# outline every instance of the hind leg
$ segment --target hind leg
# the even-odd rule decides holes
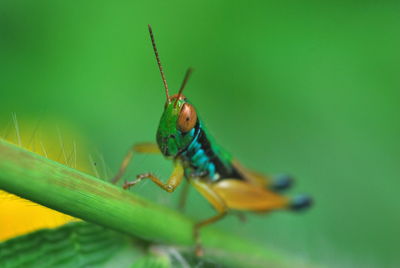
[[[213,183],[210,187],[225,203],[228,208],[242,211],[265,212],[276,210],[283,210],[287,209],[292,210],[300,210],[308,207],[313,203],[310,197],[304,195],[296,196],[292,198],[276,193],[265,188],[235,179],[225,179],[215,183]]]
[[[294,182],[294,178],[291,176],[287,174],[279,174],[270,176],[262,174],[252,171],[248,171],[247,175],[256,178],[259,183],[264,187],[270,190],[278,193],[289,189],[293,186]]]
[[[293,185],[294,179],[289,175],[285,174],[281,174],[273,176],[268,176],[252,170],[250,170],[242,166],[236,159],[233,163],[234,166],[245,179],[252,184],[263,187],[275,192],[280,192],[288,189]]]
[[[196,246],[195,252],[197,256],[201,256],[204,254],[203,249],[201,245],[200,233],[200,229],[205,226],[215,222],[223,218],[227,214],[228,208],[225,203],[223,199],[214,191],[212,189],[209,184],[202,182],[198,179],[194,179],[190,181],[194,187],[198,190],[201,195],[206,198],[209,203],[216,209],[217,213],[215,216],[209,218],[196,223],[193,230],[193,234]]]

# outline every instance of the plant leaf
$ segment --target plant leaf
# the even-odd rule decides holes
[[[83,222],[76,222],[68,224],[56,229],[44,229],[6,241],[0,244],[0,261],[1,267],[94,267],[103,267],[110,266],[111,263],[119,263],[118,267],[128,267],[138,255],[143,255],[134,244],[131,239],[116,232],[96,225]],[[129,254],[122,254],[126,248],[129,248]]]

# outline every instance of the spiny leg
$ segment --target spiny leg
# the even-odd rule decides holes
[[[201,228],[207,225],[215,222],[223,218],[227,214],[228,208],[225,203],[223,199],[214,191],[213,191],[209,185],[197,179],[193,179],[192,182],[193,186],[210,202],[213,207],[217,210],[218,214],[210,218],[203,220],[199,222],[194,225],[193,234],[196,246],[195,250],[196,256],[201,256],[205,254],[201,245],[200,232],[200,228]]]
[[[289,175],[285,174],[281,174],[270,177],[251,170],[249,170],[240,165],[239,161],[234,161],[234,165],[245,178],[252,184],[273,192],[278,194],[292,187],[294,183],[294,179]],[[287,198],[287,202],[280,202],[273,206],[266,204],[265,211],[268,210],[285,209],[289,209],[295,211],[299,211],[305,209],[309,207],[313,204],[313,200],[310,196],[304,195],[297,195],[291,199]],[[227,181],[222,182],[225,184],[230,184],[230,189],[234,192],[234,188],[241,188],[241,194],[245,194],[244,189],[250,190],[249,198],[251,196],[255,197],[255,192],[253,188],[253,190],[247,189],[249,185],[244,186],[234,187],[235,184],[242,184],[234,180],[232,184]],[[227,202],[228,206],[231,207],[229,200],[234,198],[226,199],[225,193],[219,193]],[[233,194],[237,201],[238,199],[237,193]],[[253,204],[260,204],[263,202],[256,202]],[[281,195],[276,195],[277,198]],[[263,189],[259,188],[258,191]],[[263,200],[267,200],[265,197]],[[249,199],[245,198],[247,200]]]
[[[115,185],[124,174],[126,170],[126,169],[131,161],[134,153],[144,153],[153,154],[160,153],[158,146],[156,144],[148,143],[139,143],[141,144],[136,144],[132,146],[124,158],[122,162],[118,172],[112,180],[113,185],[114,183]]]
[[[231,209],[242,211],[251,211],[261,213],[269,212],[275,210],[282,210],[287,209],[297,211],[305,209],[312,205],[312,198],[307,195],[297,195],[291,198],[276,193],[262,187],[257,186],[235,179],[224,179],[224,180],[214,183],[210,186],[217,195],[224,200],[224,204]]]
[[[264,187],[272,191],[276,192],[280,192],[288,189],[294,184],[294,179],[290,175],[284,174],[280,174],[273,176],[266,175],[246,168],[240,164],[241,163],[234,159],[233,163],[234,167],[239,171],[239,173],[243,175],[246,180],[253,184]]]
[[[182,166],[179,162],[175,162],[175,166],[173,171],[171,175],[166,183],[163,182],[158,178],[154,175],[150,173],[145,173],[137,175],[137,179],[133,181],[127,182],[124,183],[123,188],[127,189],[135,185],[144,179],[149,179],[162,189],[168,192],[173,192],[179,185],[181,183],[184,176],[184,171]]]
[[[227,206],[232,209],[242,211],[267,211],[285,209],[290,205],[290,199],[286,197],[273,192],[264,187],[251,184],[247,182],[234,179],[224,179],[211,185],[212,190],[218,194],[224,201]]]

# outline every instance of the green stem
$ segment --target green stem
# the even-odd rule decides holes
[[[193,239],[192,235],[193,221],[177,212],[144,199],[113,185],[18,147],[0,139],[0,189],[7,191],[45,206],[87,221],[101,225],[149,241],[186,247],[193,246]],[[288,258],[242,239],[235,236],[226,234],[207,227],[201,233],[206,256],[218,262],[237,267],[294,267],[292,262],[288,264]]]

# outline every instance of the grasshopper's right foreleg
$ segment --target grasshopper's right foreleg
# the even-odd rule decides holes
[[[127,168],[133,157],[134,153],[158,154],[160,151],[157,145],[158,144],[148,143],[140,143],[133,146],[132,146],[124,158],[122,162],[118,172],[111,181],[115,185],[124,174]]]
[[[146,173],[140,174],[138,175],[136,180],[127,182],[124,183],[123,188],[127,189],[135,185],[144,179],[149,179],[158,186],[164,190],[171,193],[172,192],[180,185],[184,177],[184,170],[182,166],[179,162],[175,162],[175,166],[173,171],[171,175],[166,183],[162,182],[159,178],[154,175],[150,173]]]

